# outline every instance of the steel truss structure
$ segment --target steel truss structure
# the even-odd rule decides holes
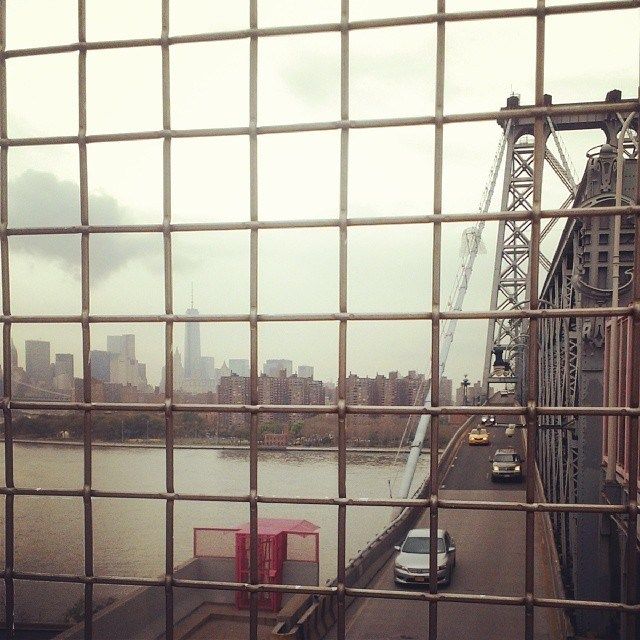
[[[551,406],[573,407],[577,406],[579,352],[581,347],[576,317],[553,318],[542,324],[539,335],[540,355],[538,374],[540,401]],[[546,426],[555,428],[542,429],[539,434],[537,454],[537,462],[547,499],[551,502],[578,503],[578,443],[575,431],[575,418],[570,415],[546,417]],[[574,279],[578,272],[578,261],[574,257],[578,238],[573,238],[573,250],[563,254],[558,265],[549,278],[541,302],[547,303],[550,308],[576,308],[580,303],[580,293],[573,286]],[[570,587],[576,541],[570,513],[557,512],[551,515],[565,584]]]
[[[490,308],[500,311],[519,309],[529,304],[531,229],[530,220],[514,218],[501,220],[498,227]],[[532,212],[534,192],[535,151],[534,129],[530,118],[497,119],[503,127],[508,141],[504,177],[501,210]],[[490,383],[516,382],[522,386],[525,363],[527,324],[518,318],[489,320],[485,355],[484,386],[487,393]],[[609,143],[615,143],[615,136],[621,125],[621,114],[612,115],[595,110],[587,117],[546,118],[541,134],[545,144],[544,159],[567,189],[568,194],[561,208],[570,206],[578,192],[558,131],[593,129],[602,129]],[[492,350],[496,346],[504,347],[504,359],[509,362],[515,375],[493,377],[491,369]],[[520,102],[518,95],[507,99],[506,110],[519,108]],[[549,272],[552,263],[540,252],[538,263]],[[551,135],[561,158],[557,159],[546,142]],[[541,240],[549,233],[557,221],[549,221],[541,232]],[[612,91],[607,96],[607,101],[620,101],[620,91]],[[545,102],[551,105],[551,96],[545,95]]]
[[[531,220],[511,220],[507,219],[499,222],[490,308],[501,311],[521,308],[528,298]],[[523,131],[514,125],[508,134],[505,174],[501,210],[532,212],[534,165],[535,148],[532,140],[519,141]],[[491,357],[493,348],[498,345],[505,347],[505,360],[510,363],[514,372],[516,367],[516,351],[520,342],[523,327],[520,318],[497,320],[490,320],[487,335],[487,342],[484,375],[484,385],[488,395],[488,386],[491,379]],[[495,378],[499,382],[513,381],[513,375],[502,378]]]
[[[588,121],[593,113],[611,115],[640,111],[640,95],[621,103],[550,105],[544,97],[545,25],[549,16],[618,10],[638,10],[638,0],[628,0],[547,6],[543,0],[531,7],[447,12],[444,0],[430,14],[352,21],[349,15],[349,0],[342,0],[334,23],[260,27],[257,0],[250,0],[246,28],[234,31],[171,35],[169,0],[162,0],[157,37],[125,40],[87,41],[86,0],[77,0],[77,41],[68,44],[6,50],[6,2],[0,2],[0,229],[3,347],[4,482],[0,488],[5,510],[5,555],[0,575],[5,589],[5,622],[9,639],[15,637],[16,583],[43,582],[83,586],[84,638],[93,639],[94,586],[99,585],[158,586],[164,593],[166,639],[174,638],[174,595],[181,589],[212,589],[248,592],[250,605],[248,638],[258,639],[258,600],[260,593],[279,592],[337,599],[337,640],[346,640],[346,609],[348,598],[387,598],[391,612],[394,600],[420,600],[428,609],[428,638],[437,640],[439,603],[473,604],[522,608],[525,640],[534,640],[536,608],[607,610],[626,617],[629,640],[633,639],[640,606],[637,596],[637,549],[631,544],[626,551],[627,590],[622,602],[541,597],[534,583],[536,561],[535,514],[541,511],[625,514],[630,536],[636,537],[638,504],[537,503],[534,483],[536,457],[526,456],[526,499],[519,501],[450,500],[439,496],[438,444],[441,416],[456,414],[480,415],[485,408],[441,406],[438,375],[441,324],[446,318],[527,322],[531,334],[536,336],[543,318],[624,316],[632,319],[632,393],[626,406],[581,406],[571,410],[582,416],[625,415],[631,420],[629,483],[637,485],[638,424],[640,403],[640,278],[634,278],[630,307],[613,308],[547,309],[539,299],[538,263],[543,219],[621,215],[640,216],[640,206],[596,207],[590,210],[542,209],[541,199],[546,119],[550,116],[560,132],[564,121]],[[445,36],[449,23],[516,18],[535,21],[535,93],[533,106],[461,113],[445,111]],[[436,33],[435,95],[432,114],[357,120],[349,112],[350,33],[357,30],[386,28],[433,23]],[[516,196],[517,207],[483,215],[473,212],[445,214],[442,207],[445,127],[468,122],[486,122],[516,118],[533,133],[532,156],[522,174],[528,182],[525,208]],[[527,228],[529,269],[527,306],[467,312],[442,310],[441,287],[442,225],[477,221],[481,218]],[[353,129],[417,126],[431,127],[434,134],[433,203],[425,214],[355,218],[348,216],[349,138]],[[428,308],[413,313],[351,313],[348,308],[347,247],[350,226],[429,224],[433,231],[432,288]],[[439,592],[437,582],[437,528],[441,509],[511,510],[525,514],[524,587],[519,595]],[[347,325],[355,320],[427,320],[431,322],[431,406],[357,406],[346,402]],[[346,467],[347,418],[352,414],[431,415],[430,495],[423,499],[361,499],[347,494]],[[340,108],[333,119],[320,122],[259,123],[258,114],[259,39],[312,33],[336,33],[340,39]],[[339,213],[326,219],[262,220],[259,215],[258,188],[259,141],[262,135],[307,131],[340,131]],[[412,508],[428,511],[431,543],[429,592],[355,588],[345,582],[347,510],[355,506]],[[328,313],[264,314],[258,307],[259,237],[263,229],[336,228],[339,239],[339,305]],[[171,50],[174,45],[243,39],[249,46],[248,119],[245,126],[174,129],[171,117]],[[323,322],[338,325],[338,378],[336,403],[329,405],[260,405],[258,390],[258,325],[271,322]],[[249,211],[246,221],[176,223],[172,216],[172,143],[173,139],[245,135],[249,143]],[[336,417],[338,432],[336,495],[324,498],[265,494],[258,482],[258,418],[261,413],[331,414]],[[249,275],[250,287],[246,313],[191,316],[174,312],[172,240],[176,233],[246,229],[250,236]],[[336,582],[323,586],[261,584],[258,571],[258,514],[263,504],[320,504],[336,510]],[[244,405],[177,403],[173,389],[175,324],[190,322],[245,322],[250,332],[250,402]],[[162,120],[150,131],[87,133],[87,59],[93,51],[155,46],[161,54]],[[244,495],[176,492],[174,457],[176,412],[238,412],[250,416],[249,489]],[[90,221],[87,147],[107,142],[162,139],[162,212],[154,224],[99,225]],[[91,239],[92,234],[157,233],[163,244],[164,312],[150,315],[95,315],[90,298]],[[105,404],[92,397],[90,350],[92,324],[124,322],[155,323],[164,329],[165,386],[161,402]],[[247,506],[250,518],[250,569],[247,583],[181,579],[175,575],[174,534],[178,502],[234,503]],[[95,488],[93,468],[93,415],[98,411],[157,411],[165,420],[165,483],[162,491],[103,491]],[[62,54],[77,53],[78,131],[75,135],[18,137],[10,135],[7,124],[7,62],[13,58]],[[8,168],[15,146],[75,145],[78,151],[80,214],[76,224],[36,228],[16,226],[9,218]],[[19,315],[12,312],[10,236],[71,235],[81,240],[81,309],[70,315]],[[15,400],[12,393],[11,336],[16,323],[74,323],[82,332],[83,388],[79,402]],[[164,573],[159,578],[100,575],[94,564],[95,503],[108,498],[157,500],[165,507]],[[83,416],[83,481],[72,489],[23,487],[15,479],[13,422],[16,410],[81,412]],[[84,531],[82,568],[72,574],[25,571],[16,565],[16,496],[65,497],[82,504]],[[524,405],[494,408],[495,415],[522,415],[526,426],[527,450],[534,451],[541,417],[564,415],[566,408],[541,404],[538,397],[538,341],[529,343],[528,373],[523,391]],[[640,236],[635,238],[635,273],[640,275]],[[511,235],[520,243],[525,231]]]
[[[604,379],[604,325],[600,319],[577,316],[545,319],[539,326],[537,337],[539,344],[537,377],[540,403],[566,408],[563,415],[546,417],[538,436],[537,462],[546,497],[551,502],[579,503],[600,496],[603,489],[599,457],[603,436],[598,423],[572,412],[570,408],[601,403],[603,399]],[[637,220],[622,218],[622,233],[617,241],[625,250],[625,260],[616,265],[612,259],[615,243],[607,217],[567,221],[557,251],[540,295],[540,303],[550,309],[570,309],[575,311],[584,306],[611,304],[614,269],[622,274],[619,290],[622,299],[629,301],[634,237],[638,228]],[[592,545],[603,534],[599,520],[582,518],[578,514],[567,512],[551,515],[565,588],[572,597],[585,597],[585,592],[598,589],[598,583],[606,582]],[[615,205],[615,187],[618,170],[615,151],[617,146],[606,144],[597,152],[590,152],[584,176],[576,192],[576,207]],[[630,152],[623,168],[623,201],[629,203],[637,185],[631,185],[637,168],[637,158]],[[580,631],[587,631],[590,625],[608,626],[608,621],[581,620],[574,617]],[[613,136],[618,127],[614,126],[608,133]]]

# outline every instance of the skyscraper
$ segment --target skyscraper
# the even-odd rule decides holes
[[[130,360],[135,360],[135,334],[124,334],[126,335],[107,336],[107,351],[121,355]]]
[[[283,371],[286,377],[292,376],[292,361],[285,359],[267,359],[263,367],[264,374],[270,377],[279,377]]]
[[[54,372],[56,376],[61,375],[66,375],[73,379],[74,375],[74,358],[72,354],[60,353],[55,354],[55,359]]]
[[[215,363],[215,358],[211,356],[201,356],[201,369],[203,376],[205,380],[215,380],[216,376]]]
[[[440,392],[439,405],[452,405],[453,401],[453,381],[445,376],[442,376],[440,382]]]
[[[313,378],[314,374],[314,367],[306,365],[298,365],[298,378]]]
[[[92,378],[104,382],[111,382],[111,362],[112,356],[109,352],[101,350],[91,350],[90,353],[91,375]]]
[[[47,341],[31,340],[25,340],[25,367],[27,375],[33,380],[48,380],[51,376],[51,372],[50,343]]]
[[[122,384],[130,384],[134,386],[140,386],[141,380],[139,373],[137,361],[135,357],[135,334],[124,334],[124,335],[107,336],[107,350],[110,355],[110,382]]]
[[[232,374],[244,377],[249,377],[250,373],[250,364],[248,359],[230,359],[228,363],[229,368]]]
[[[215,358],[211,356],[201,356],[201,379],[202,391],[215,391],[217,387],[219,379],[218,371],[215,367]]]
[[[185,328],[185,350],[184,371],[185,379],[190,380],[198,378],[201,374],[201,353],[200,322],[187,322]],[[191,316],[199,316],[199,311],[192,307],[186,310],[186,315]]]
[[[72,389],[74,385],[74,359],[72,354],[59,353],[55,354],[54,373],[54,386],[58,389]]]

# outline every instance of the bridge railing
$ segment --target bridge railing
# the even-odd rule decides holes
[[[536,516],[540,524],[539,530],[544,546],[544,554],[550,579],[549,583],[553,599],[567,599],[567,593],[562,579],[561,564],[555,539],[550,512],[540,512]],[[574,638],[574,630],[567,609],[558,608],[553,610],[552,614],[555,637],[566,638]],[[541,503],[547,503],[547,501],[537,461],[534,466],[535,476],[533,480],[536,502]],[[526,438],[522,430],[523,451],[528,455]],[[526,425],[522,424],[523,430]]]

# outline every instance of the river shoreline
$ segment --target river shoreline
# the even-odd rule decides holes
[[[109,442],[93,441],[91,447],[112,448],[132,448],[165,449],[165,442]],[[249,445],[241,445],[175,443],[173,449],[212,450],[225,450],[236,451],[249,450]],[[54,440],[36,439],[14,438],[13,442],[17,444],[67,446],[68,447],[83,447],[83,442],[75,440]],[[396,448],[386,447],[347,447],[346,451],[350,453],[382,454],[409,453],[409,447]],[[289,446],[281,448],[266,448],[259,447],[259,451],[300,452],[338,452],[338,447],[320,446],[305,447],[301,446]],[[421,453],[430,453],[430,448],[423,448]]]

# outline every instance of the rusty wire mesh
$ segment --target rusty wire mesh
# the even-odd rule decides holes
[[[441,312],[441,224],[479,220],[477,212],[442,215],[443,134],[446,124],[487,121],[510,117],[535,117],[535,162],[533,211],[499,212],[480,216],[488,221],[512,219],[531,220],[530,265],[540,264],[541,222],[545,219],[596,216],[633,215],[639,229],[640,206],[604,207],[585,209],[541,209],[541,198],[545,119],[549,116],[590,111],[591,105],[546,105],[544,101],[545,24],[546,16],[639,8],[637,0],[546,6],[544,0],[537,0],[537,7],[446,12],[445,0],[437,0],[437,13],[419,16],[349,21],[349,0],[341,0],[341,22],[264,29],[258,26],[258,0],[250,0],[249,29],[171,37],[169,23],[169,0],[162,0],[162,21],[159,38],[86,42],[86,0],[78,0],[78,40],[68,45],[6,50],[6,2],[0,2],[0,230],[3,341],[5,480],[0,492],[5,498],[5,556],[2,574],[6,591],[6,625],[12,637],[15,615],[14,580],[83,583],[85,638],[92,638],[93,586],[102,584],[159,586],[165,589],[165,637],[173,638],[173,593],[180,588],[244,590],[251,594],[249,638],[258,638],[257,594],[264,591],[336,595],[337,599],[337,635],[345,639],[345,606],[347,596],[426,600],[429,604],[429,638],[436,638],[438,602],[483,603],[525,607],[525,638],[534,638],[534,607],[605,609],[621,612],[628,617],[627,634],[632,639],[640,606],[637,602],[637,546],[626,545],[627,592],[621,603],[540,598],[534,591],[534,512],[562,511],[628,514],[628,537],[637,538],[637,502],[633,494],[626,505],[536,503],[533,484],[535,456],[527,456],[526,503],[449,500],[438,497],[438,440],[440,416],[454,414],[479,415],[483,407],[441,407],[439,395],[439,340],[441,319],[528,318],[531,335],[536,335],[540,318],[623,316],[632,318],[631,395],[628,407],[571,407],[573,415],[628,415],[631,424],[629,486],[638,484],[638,420],[640,413],[640,277],[633,280],[633,304],[622,308],[551,309],[538,306],[538,268],[530,269],[530,302],[528,308],[510,311]],[[437,556],[432,548],[429,594],[349,588],[345,584],[346,510],[351,505],[418,507],[430,510],[431,545],[436,544],[439,509],[479,509],[524,511],[526,519],[525,593],[521,596],[494,596],[437,592]],[[529,17],[536,19],[535,105],[514,110],[446,114],[444,108],[445,33],[448,22],[518,18]],[[435,116],[354,120],[349,117],[349,35],[353,30],[435,23],[437,31]],[[349,134],[352,129],[413,126],[430,125],[434,129],[433,210],[429,215],[348,218],[348,172]],[[349,313],[347,306],[347,242],[349,226],[393,225],[412,223],[433,225],[432,309],[417,313]],[[258,39],[285,35],[318,33],[339,32],[341,40],[340,120],[257,126]],[[353,406],[346,402],[346,362],[347,322],[355,320],[421,320],[431,320],[432,406]],[[348,497],[346,487],[346,416],[353,413],[410,415],[431,414],[431,496],[426,499],[362,500]],[[258,139],[261,134],[341,130],[339,218],[314,220],[260,221],[258,205]],[[324,314],[260,314],[258,307],[258,238],[261,229],[336,227],[339,231],[339,312]],[[245,127],[172,130],[170,99],[170,49],[173,44],[247,39],[249,43],[249,123]],[[250,146],[250,221],[233,223],[173,223],[171,209],[171,143],[174,138],[248,135]],[[337,403],[330,406],[259,405],[258,388],[258,325],[262,322],[318,321],[339,323],[339,354]],[[338,419],[338,498],[299,498],[261,495],[258,484],[258,418],[260,413],[334,413]],[[190,316],[173,313],[172,234],[188,231],[209,231],[241,229],[250,230],[250,302],[248,314]],[[258,504],[262,503],[335,505],[338,515],[336,586],[313,586],[259,584],[257,566]],[[87,135],[87,51],[159,46],[162,53],[162,130]],[[250,414],[250,491],[242,496],[176,493],[174,486],[174,414],[181,411],[240,412]],[[161,224],[97,225],[89,223],[87,145],[105,142],[163,139],[163,220]],[[173,394],[174,323],[248,322],[250,327],[250,405],[176,403]],[[89,291],[89,240],[92,234],[150,232],[162,234],[164,243],[164,315],[91,315]],[[176,501],[238,502],[250,505],[250,582],[245,584],[177,579],[174,575],[174,507]],[[90,335],[91,323],[152,322],[165,325],[166,386],[164,403],[95,403],[91,398]],[[99,410],[164,412],[166,431],[166,489],[161,493],[100,491],[92,487],[92,412]],[[8,137],[6,59],[78,52],[79,130],[75,136],[12,138]],[[80,221],[77,225],[34,228],[8,226],[8,162],[12,146],[77,144],[79,153]],[[12,315],[9,281],[9,236],[73,234],[81,237],[82,312],[78,315]],[[94,574],[92,500],[106,497],[124,499],[141,498],[162,500],[166,503],[165,576],[160,579],[102,576]],[[76,490],[28,489],[14,485],[12,412],[19,409],[78,410],[84,414],[84,485]],[[24,401],[12,399],[11,350],[11,325],[21,323],[77,323],[82,326],[83,402]],[[17,571],[14,567],[14,497],[23,495],[76,497],[84,503],[84,572],[80,576]],[[538,405],[536,366],[539,346],[534,339],[529,343],[527,406],[493,408],[495,414],[518,414],[525,419],[528,451],[535,449],[539,416],[566,414],[566,408]],[[635,234],[634,274],[640,275],[640,234]],[[602,112],[618,110],[616,103],[597,107]],[[631,109],[639,110],[640,102],[635,99]]]

